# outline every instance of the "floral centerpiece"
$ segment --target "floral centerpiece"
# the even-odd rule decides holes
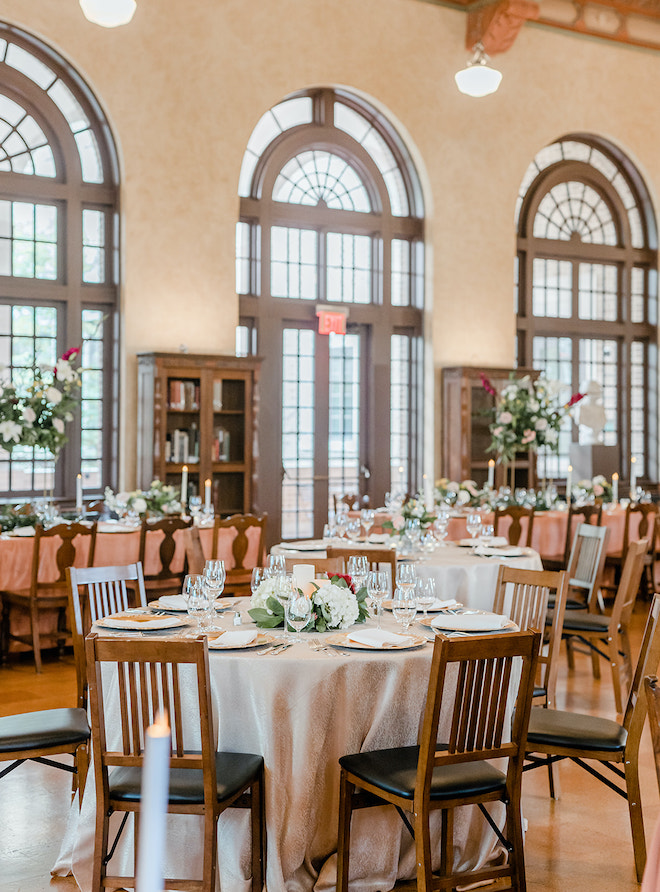
[[[601,475],[597,475],[590,480],[586,479],[578,481],[572,488],[572,494],[576,496],[582,496],[582,495],[596,499],[600,499],[606,503],[613,501],[613,491],[612,486],[605,476]]]
[[[356,593],[350,577],[334,575],[328,584],[321,585],[313,584],[314,590],[311,596],[313,607],[312,618],[304,631],[324,632],[328,630],[344,629],[356,623],[363,623],[369,615],[366,604],[367,590],[363,585]],[[268,578],[261,583],[251,598],[251,607],[248,612],[259,628],[276,628],[284,625],[284,609],[276,597],[278,578]]]
[[[394,514],[390,520],[386,520],[382,525],[384,529],[389,531],[390,535],[401,535],[405,532],[406,522],[415,519],[419,520],[421,529],[426,529],[431,526],[436,519],[435,513],[429,511],[422,497],[418,494],[404,502],[398,512]]]
[[[81,369],[73,365],[80,355],[80,347],[69,349],[58,359],[54,368],[43,366],[35,368],[33,382],[21,393],[14,383],[0,384],[0,436],[3,448],[9,451],[16,445],[39,447],[48,451],[56,458],[67,440],[65,424],[73,420],[73,413],[81,398]]]
[[[562,385],[558,382],[551,382],[543,377],[533,380],[527,375],[517,379],[513,374],[497,400],[494,410],[494,421],[489,425],[492,441],[487,451],[497,453],[498,461],[506,463],[513,462],[517,452],[535,451],[544,446],[556,454],[559,447],[559,433],[564,419],[572,407],[583,398],[583,394],[575,393],[568,402],[562,402],[560,395]],[[486,376],[482,375],[483,387],[492,395],[497,395]]]
[[[480,490],[477,484],[474,480],[467,479],[459,483],[445,478],[440,478],[435,485],[434,497],[436,504],[445,502],[447,505],[470,506],[478,506],[483,503],[488,493],[484,490]]]
[[[179,490],[156,479],[150,485],[148,490],[136,490],[129,492],[121,492],[116,494],[107,486],[104,493],[104,501],[109,510],[120,515],[125,511],[134,512],[141,516],[145,515],[180,514],[182,509]]]

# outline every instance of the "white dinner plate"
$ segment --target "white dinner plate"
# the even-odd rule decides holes
[[[307,552],[311,551],[316,552],[325,551],[326,543],[322,540],[300,540],[281,543],[281,547],[286,551]]]
[[[117,630],[148,631],[175,628],[187,625],[187,620],[177,616],[158,616],[151,614],[136,612],[126,611],[119,614],[114,614],[98,620],[96,624],[100,627]]]
[[[324,643],[337,647],[342,647],[346,648],[370,651],[395,650],[404,650],[423,647],[429,640],[424,636],[410,634],[400,637],[405,637],[410,639],[410,643],[398,644],[386,644],[382,647],[378,647],[355,641],[350,640],[348,633],[336,633],[330,635],[324,639]]]
[[[232,650],[254,648],[270,644],[276,640],[276,636],[260,632],[253,641],[241,644],[222,644],[223,635],[208,639],[208,646],[210,650]]]

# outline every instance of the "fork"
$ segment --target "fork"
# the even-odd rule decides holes
[[[339,656],[337,652],[328,646],[323,644],[319,639],[311,639],[309,642],[309,646],[312,650],[317,651],[321,651],[328,652],[335,656]]]

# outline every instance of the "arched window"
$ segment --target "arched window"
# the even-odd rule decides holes
[[[544,369],[547,377],[563,382],[568,391],[576,391],[592,380],[601,384],[606,420],[601,443],[614,448],[614,462],[626,478],[631,456],[636,458],[638,475],[657,480],[657,233],[650,199],[639,172],[620,150],[600,138],[572,134],[540,150],[522,181],[516,212],[518,244],[517,275],[518,315],[518,365]],[[541,477],[566,477],[571,442],[590,443],[594,433],[587,427],[569,422],[560,437],[560,456],[539,457]]]
[[[240,296],[242,350],[265,357],[261,379],[259,505],[273,517],[282,517],[281,535],[286,538],[319,534],[335,495],[358,493],[380,500],[391,485],[411,489],[420,483],[422,310],[424,298],[423,203],[416,172],[401,138],[379,111],[346,91],[319,89],[294,94],[264,114],[250,137],[240,173],[240,220],[237,230],[237,290]],[[331,322],[346,320],[346,334],[321,333],[318,313],[332,312]]]
[[[83,343],[81,424],[73,422],[66,428],[70,439],[54,472],[50,454],[41,448],[15,447],[11,454],[0,449],[0,494],[5,497],[29,497],[53,489],[56,496],[74,497],[76,474],[82,471],[86,493],[101,492],[105,482],[113,481],[116,427],[113,411],[115,310],[117,305],[118,255],[117,219],[118,177],[116,156],[107,123],[94,96],[71,66],[36,38],[0,22],[0,362],[5,380],[10,378],[20,391],[31,379],[34,366],[50,365],[67,349]]]

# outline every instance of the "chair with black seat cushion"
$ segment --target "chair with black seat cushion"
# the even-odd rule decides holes
[[[576,506],[570,504],[568,509],[565,540],[563,553],[558,555],[542,555],[543,569],[552,570],[566,570],[569,565],[572,547],[578,523],[590,524],[600,527],[602,523],[602,515],[603,509],[602,500],[596,500],[595,504]]]
[[[536,629],[544,634],[539,657],[538,676],[534,689],[534,700],[542,700],[543,705],[550,707],[555,706],[555,701],[558,661],[565,605],[568,588],[568,575],[566,571],[527,570],[503,565],[499,569],[493,605],[493,611],[497,614],[506,614],[522,630]],[[550,597],[555,607],[553,612],[547,611]]]
[[[649,543],[648,553],[645,559],[645,593],[649,598],[655,589],[655,560],[658,535],[660,531],[660,519],[659,507],[657,503],[632,502],[627,505],[624,526],[622,546],[621,551],[608,553],[606,558],[605,569],[612,571],[614,582],[609,581],[601,586],[605,591],[612,593],[616,592],[629,545],[632,540],[646,539]],[[634,529],[634,520],[637,520],[637,530]]]
[[[235,514],[226,518],[216,518],[214,524],[213,542],[211,558],[216,560],[219,556],[219,538],[221,531],[227,530],[232,536],[231,545],[232,563],[226,563],[226,576],[223,594],[238,596],[250,594],[250,585],[252,569],[263,564],[265,553],[265,545],[268,515],[257,516],[252,514]],[[256,548],[251,541],[250,537],[256,534]],[[252,560],[247,559],[250,553]]]
[[[641,883],[646,859],[646,851],[638,767],[638,759],[640,739],[647,712],[647,703],[641,688],[644,677],[656,673],[660,659],[660,595],[655,595],[648,615],[637,664],[622,723],[600,717],[561,710],[532,708],[527,739],[527,760],[525,771],[569,758],[611,788],[628,801],[637,879]],[[621,787],[588,762],[601,762],[624,783]]]
[[[114,844],[109,847],[109,820],[115,812],[125,813],[117,836],[131,812],[137,821],[140,806],[144,735],[160,711],[168,712],[171,729],[171,748],[168,814],[197,814],[203,817],[204,848],[200,879],[164,878],[164,888],[208,891],[216,888],[217,842],[217,819],[227,808],[250,808],[252,843],[252,891],[262,892],[265,875],[264,765],[262,756],[248,753],[215,752],[212,704],[206,639],[157,641],[134,638],[101,638],[94,632],[86,638],[87,667],[93,734],[93,765],[96,787],[96,830],[93,867],[92,889],[135,887],[135,877],[111,875],[109,868]],[[118,689],[120,706],[109,717],[105,713],[106,693]],[[183,739],[199,741],[194,751],[186,748]]]
[[[154,540],[158,542],[157,559],[158,571],[151,573],[144,573],[144,581],[146,590],[155,594],[180,591],[183,583],[183,569],[177,570],[172,567],[176,550],[175,534],[192,526],[193,522],[192,518],[183,518],[179,516],[168,516],[155,520],[144,518],[141,525],[139,547],[139,561],[143,568],[148,565],[147,545],[149,540]]]
[[[497,537],[501,521],[506,518],[510,518],[511,522],[506,532],[510,545],[517,546],[523,536],[523,526],[526,526],[525,540],[524,543],[526,547],[531,547],[535,509],[532,507],[528,508],[517,505],[510,505],[503,508],[496,508],[494,514],[494,535]]]
[[[29,588],[18,590],[5,590],[0,593],[3,606],[2,629],[2,652],[4,657],[8,653],[9,643],[13,640],[29,645],[33,650],[36,672],[42,672],[41,648],[43,639],[61,647],[70,636],[66,620],[66,613],[68,602],[67,568],[81,562],[83,543],[87,546],[86,565],[92,567],[94,560],[97,524],[61,523],[46,529],[40,525],[36,526],[32,552],[31,579]],[[42,544],[45,539],[59,538],[55,558],[58,576],[52,581],[42,581]],[[29,635],[11,632],[10,610],[20,610],[28,615],[30,627]],[[39,618],[40,610],[58,610],[57,630],[45,633],[40,627]]]
[[[587,524],[580,524],[576,530],[568,563],[569,587],[566,610],[590,609],[593,613],[604,607],[600,592],[609,535],[609,528],[603,526],[599,527]]]
[[[623,710],[621,674],[625,672],[630,680],[632,673],[632,662],[629,635],[629,626],[644,568],[644,560],[648,547],[648,541],[643,539],[630,544],[611,614],[607,616],[589,611],[571,610],[565,612],[562,633],[566,641],[570,667],[575,666],[572,653],[574,641],[578,641],[587,647],[591,656],[594,678],[600,678],[599,656],[609,660],[612,671],[616,710],[620,714]]]
[[[337,892],[349,892],[350,819],[353,809],[393,804],[415,840],[417,869],[416,876],[418,891],[440,889],[451,890],[464,883],[508,877],[511,889],[525,892],[525,877],[520,792],[523,757],[539,648],[539,632],[519,632],[498,635],[451,639],[438,634],[435,641],[426,703],[418,745],[343,756],[341,760],[337,881]],[[507,864],[454,873],[453,816],[455,808],[476,803],[510,854]],[[442,840],[438,872],[433,872],[429,819],[431,811],[442,810]],[[504,835],[496,826],[484,806],[491,801],[506,804],[506,823]],[[519,685],[512,683],[513,660],[523,657]],[[506,758],[506,769],[500,770],[488,760]],[[444,723],[439,736],[441,709]]]

